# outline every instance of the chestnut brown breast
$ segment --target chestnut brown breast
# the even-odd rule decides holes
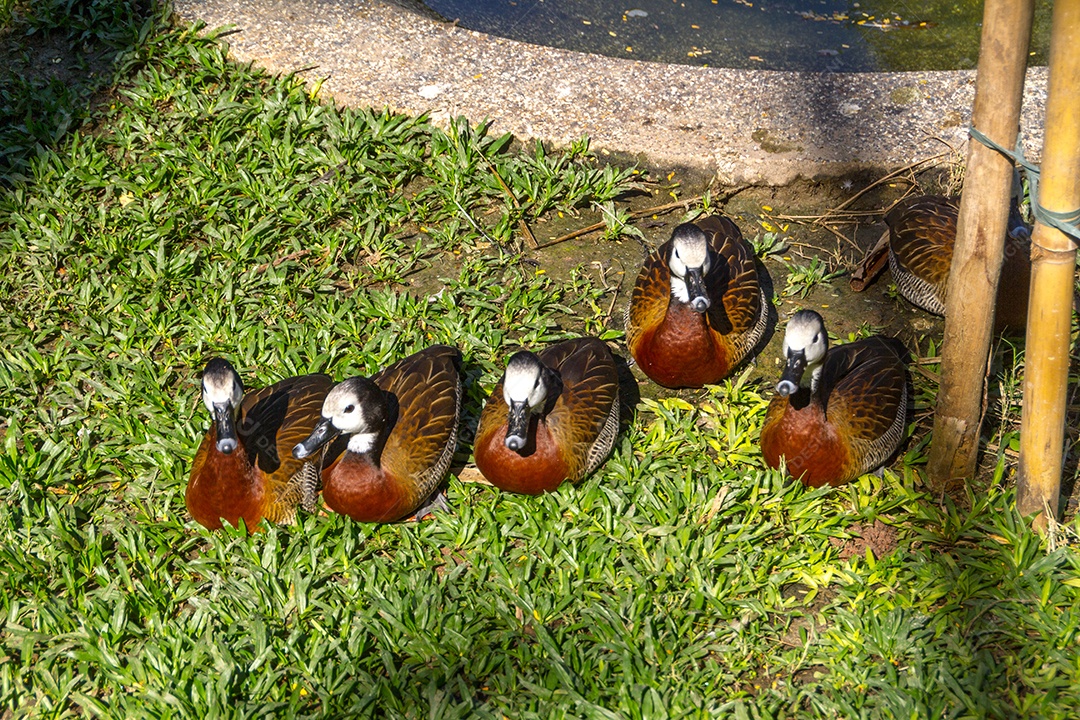
[[[531,419],[528,444],[520,451],[513,451],[506,447],[505,440],[508,427],[504,410],[501,424],[491,413],[483,421],[474,446],[474,455],[477,466],[492,484],[505,491],[534,495],[555,490],[570,476],[569,467],[547,424],[535,416]],[[500,403],[505,410],[507,405]]]

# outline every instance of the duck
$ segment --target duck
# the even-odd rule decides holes
[[[504,373],[482,411],[474,444],[474,457],[477,468],[495,486],[505,491],[533,495],[552,491],[568,480],[575,483],[594,472],[610,454],[619,431],[620,406],[618,373],[614,356],[605,343],[596,337],[582,337],[553,344],[537,353],[522,349],[509,359]]]
[[[696,388],[719,382],[752,353],[767,328],[767,304],[760,285],[753,252],[734,222],[725,216],[713,215],[693,223],[681,223],[673,231],[670,239],[647,257],[635,283],[625,317],[626,339],[631,355],[644,373],[655,382],[668,388]]]
[[[911,403],[910,381],[905,361],[907,351],[899,340],[878,335],[830,348],[823,318],[817,312],[802,309],[789,319],[783,342],[784,370],[776,388],[777,395],[770,401],[760,437],[760,446],[767,466],[778,469],[784,459],[788,473],[810,487],[841,486],[883,465],[897,451],[903,441]]]
[[[297,505],[312,509],[318,481],[321,457],[297,460],[290,452],[294,444],[308,435],[319,421],[322,404],[334,382],[328,375],[314,374],[288,378],[260,390],[246,393],[239,374],[227,360],[213,357],[206,365],[202,377],[202,399],[213,420],[195,455],[186,491],[185,501],[189,512],[196,521],[210,529],[221,529],[224,521],[235,527],[242,520],[249,531],[263,520],[284,524],[294,523]]]
[[[332,386],[321,406],[321,416],[307,437],[296,444],[292,452],[299,459],[313,457],[320,448],[328,447],[321,478],[323,499],[330,509],[360,522],[388,523],[411,517],[418,520],[446,504],[438,488],[447,473],[457,445],[463,389],[461,370],[462,356],[457,348],[436,344],[397,361],[370,377],[354,376]],[[346,441],[345,447],[336,450],[331,442],[340,436]]]
[[[899,293],[910,302],[926,311],[939,316],[945,316],[948,281],[956,237],[959,208],[959,198],[936,195],[922,195],[900,202],[889,211],[885,219],[889,228],[888,263]],[[1026,322],[1031,271],[1030,231],[1024,223],[1014,197],[1011,207],[995,313],[995,326],[999,332],[1006,329],[1023,330]]]

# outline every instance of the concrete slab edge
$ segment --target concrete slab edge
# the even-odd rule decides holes
[[[240,62],[253,62],[273,73],[297,73],[309,82],[321,81],[321,91],[344,105],[382,107],[409,114],[427,113],[443,126],[454,116],[491,120],[493,133],[510,132],[523,141],[539,138],[560,146],[588,134],[595,150],[638,156],[653,164],[684,166],[715,174],[720,182],[783,185],[800,178],[837,176],[868,167],[895,168],[965,146],[974,92],[975,71],[876,73],[811,73],[704,68],[616,59],[527,44],[473,32],[381,0],[322,0],[302,3],[283,0],[176,0],[175,9],[180,20],[236,28],[228,38],[230,56]],[[1021,125],[1027,155],[1037,161],[1041,152],[1047,68],[1030,68],[1027,77]]]

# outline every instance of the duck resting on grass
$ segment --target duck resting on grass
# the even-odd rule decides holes
[[[214,358],[207,363],[202,378],[202,399],[212,417],[212,422],[195,456],[186,493],[186,505],[193,518],[211,530],[222,528],[222,520],[236,527],[241,519],[250,531],[264,518],[275,523],[293,523],[297,505],[313,508],[322,455],[301,459],[293,458],[292,447],[310,433],[320,419],[320,408],[333,383],[330,377],[320,374],[288,378],[255,392],[245,393],[240,377],[231,364],[224,359]]]
[[[445,502],[438,489],[448,470],[456,447],[462,394],[461,353],[455,348],[438,344],[396,362],[369,378],[356,376],[336,384],[325,397],[320,418],[308,435],[294,446],[293,455],[301,459],[313,456],[340,434],[348,440],[345,449],[330,447],[322,473],[323,497],[329,509],[363,522],[392,522],[411,516],[418,520]]]
[[[905,349],[899,340],[876,335],[830,349],[823,318],[815,311],[801,310],[789,319],[783,345],[785,368],[769,406],[761,433],[761,450],[768,466],[779,469],[783,458],[788,473],[810,487],[845,484],[882,465],[894,455],[902,443],[911,403]]]
[[[767,306],[759,282],[753,252],[732,220],[722,216],[710,216],[698,221],[677,226],[669,240],[648,256],[635,284],[625,318],[627,346],[642,371],[656,383],[671,388],[698,387],[719,382],[752,353],[767,328]]]
[[[862,291],[884,268],[886,260],[900,295],[919,308],[938,316],[945,316],[948,283],[956,238],[960,198],[925,194],[900,201],[887,214],[885,220],[889,230],[871,251],[853,276],[852,286],[855,291]],[[995,310],[995,331],[1023,332],[1026,322],[1031,271],[1030,231],[1024,222],[1014,197],[1011,207]]]
[[[481,415],[474,448],[475,463],[482,474],[495,486],[508,491],[535,495],[554,490],[566,480],[577,482],[597,469],[611,452],[619,427],[619,382],[614,357],[605,344],[597,338],[586,337],[560,342],[537,353],[521,351],[510,357],[503,377],[494,389]]]

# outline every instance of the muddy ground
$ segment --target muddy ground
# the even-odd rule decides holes
[[[672,191],[681,199],[692,200],[710,192],[716,210],[734,218],[748,240],[759,239],[771,229],[782,239],[782,251],[767,255],[759,268],[777,308],[780,332],[773,331],[752,365],[750,381],[760,383],[766,391],[779,379],[783,321],[801,307],[820,311],[831,334],[843,342],[856,333],[876,332],[901,338],[912,352],[916,400],[916,426],[907,448],[921,444],[930,435],[937,382],[937,364],[925,361],[940,345],[945,321],[906,302],[898,294],[887,269],[861,293],[850,289],[850,275],[885,231],[884,212],[907,194],[958,194],[962,179],[959,165],[948,163],[887,176],[885,171],[867,171],[847,177],[798,182],[785,186],[718,187],[709,178],[686,168],[650,167],[641,190],[627,195],[618,205],[634,212],[672,203]],[[681,208],[643,216],[632,223],[644,234],[642,241],[628,235],[616,240],[604,239],[602,230],[544,247],[567,234],[602,220],[601,214],[593,209],[542,218],[529,226],[542,248],[533,250],[520,244],[521,257],[557,279],[567,278],[573,268],[585,268],[609,291],[609,327],[621,330],[628,297],[645,254],[667,240],[686,212]],[[1018,455],[1013,448],[997,446],[1002,433],[1019,429],[1020,401],[1012,348],[1023,344],[1021,338],[995,344],[979,476],[980,485],[991,482],[1000,452],[1010,465],[1004,481],[1011,481]],[[1067,518],[1073,516],[1080,505],[1076,450],[1080,412],[1075,386],[1070,388],[1069,451],[1063,490]],[[808,266],[816,259],[833,278],[813,285],[803,297],[800,286],[788,286],[793,266]],[[418,292],[435,291],[450,269],[442,262],[409,278],[409,287]],[[692,400],[700,391],[662,389],[632,367],[640,397],[680,396]],[[630,359],[623,342],[617,342],[615,350]],[[1074,361],[1074,374],[1080,374],[1080,361]]]

